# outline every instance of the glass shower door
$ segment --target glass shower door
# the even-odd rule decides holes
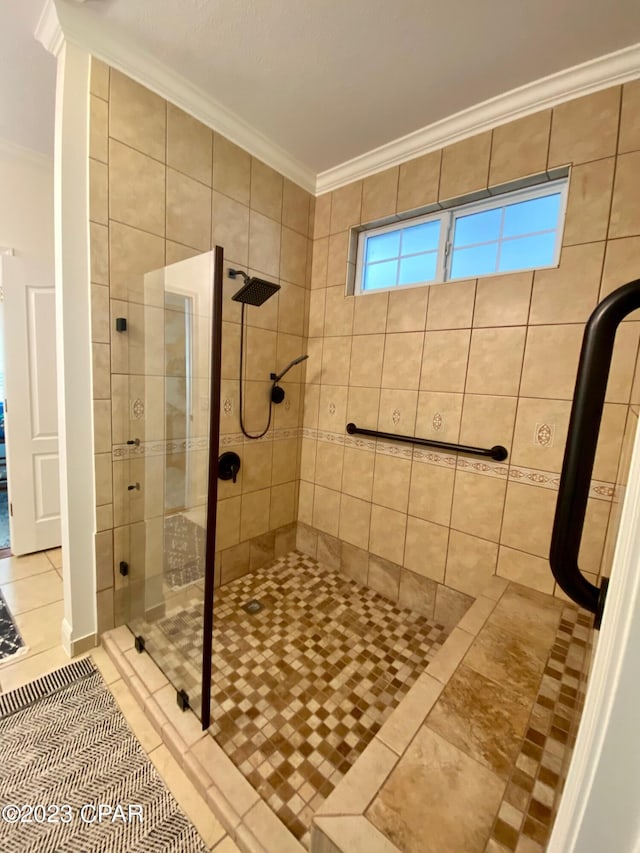
[[[138,646],[150,654],[176,690],[180,701],[202,715],[203,651],[209,486],[212,341],[212,300],[215,262],[213,251],[144,275],[145,309],[142,352],[144,356],[145,400],[139,402],[145,418],[155,418],[154,440],[131,445],[134,456],[138,456],[137,477],[129,486],[130,500],[141,502],[144,519],[144,580],[130,585],[129,622]],[[218,455],[217,439],[211,451]]]

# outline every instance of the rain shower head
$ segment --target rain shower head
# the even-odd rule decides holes
[[[245,283],[232,297],[233,300],[246,304],[256,306],[260,306],[280,289],[280,285],[255,277],[249,277],[244,271],[229,269],[229,276],[234,279],[239,275],[243,277]]]

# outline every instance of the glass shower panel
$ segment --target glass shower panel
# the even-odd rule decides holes
[[[207,253],[144,275],[144,318],[139,367],[144,366],[145,395],[138,408],[145,420],[153,418],[152,437],[131,448],[138,467],[128,501],[138,503],[136,518],[142,518],[141,530],[132,535],[144,536],[144,582],[130,583],[129,626],[178,692],[183,691],[192,710],[201,715],[204,593],[209,459],[210,369],[212,346],[211,315],[214,254]],[[131,401],[131,413],[134,418],[136,401]]]

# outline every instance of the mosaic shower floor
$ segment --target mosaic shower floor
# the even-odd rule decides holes
[[[365,748],[444,642],[448,632],[440,625],[416,613],[399,608],[386,599],[295,551],[273,563],[215,590],[211,734],[290,831],[308,846],[311,817]],[[144,628],[147,647],[173,683],[194,691],[201,653],[202,599]],[[241,606],[253,598],[263,604],[260,612],[250,615]]]

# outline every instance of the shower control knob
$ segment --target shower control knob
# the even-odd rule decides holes
[[[220,456],[218,462],[218,477],[223,480],[228,480],[232,479],[235,484],[241,464],[240,458],[237,453],[231,451],[227,451]]]

